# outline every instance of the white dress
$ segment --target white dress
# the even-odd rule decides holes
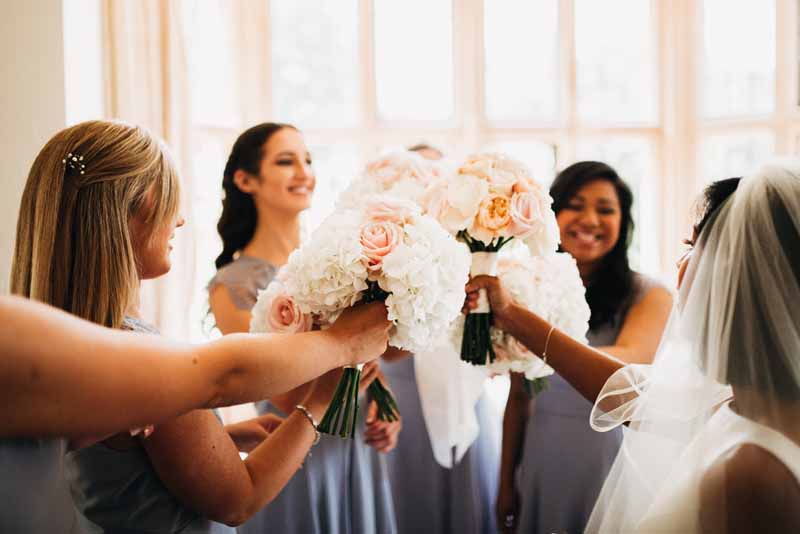
[[[701,532],[699,521],[700,485],[704,472],[724,455],[741,445],[753,444],[772,454],[787,467],[800,483],[800,447],[778,431],[741,416],[734,412],[728,400],[711,418],[702,433],[692,442],[682,456],[669,480],[662,488],[638,526],[637,533],[681,533],[688,534]]]

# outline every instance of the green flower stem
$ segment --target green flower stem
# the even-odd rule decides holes
[[[357,367],[345,367],[332,399],[318,427],[320,432],[332,435],[338,435],[343,438],[354,437],[358,411],[358,387],[361,374],[361,369]]]
[[[375,401],[377,406],[377,416],[379,420],[389,422],[397,421],[399,418],[399,409],[392,394],[379,379],[375,379],[370,385],[368,389],[368,393],[371,399]]]

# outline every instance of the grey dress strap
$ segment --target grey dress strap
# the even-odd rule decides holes
[[[217,286],[222,286],[227,289],[234,304],[239,309],[249,311],[255,304],[259,290],[266,288],[277,272],[277,267],[259,258],[240,254],[234,261],[220,268],[208,283],[207,289],[210,294]]]
[[[65,470],[75,505],[81,515],[79,519],[83,532],[124,534],[141,533],[221,534],[233,534],[235,529],[206,519],[180,502],[164,485],[152,465],[144,449],[140,446],[124,450],[114,449],[101,442],[66,455]],[[159,333],[154,327],[140,320],[128,317],[123,320],[123,329],[148,334]]]

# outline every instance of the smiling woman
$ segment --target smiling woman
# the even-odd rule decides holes
[[[531,401],[525,393],[522,379],[514,376],[504,419],[503,454],[498,512],[501,524],[517,525],[522,532],[583,531],[596,498],[615,457],[622,437],[621,430],[600,434],[585,426],[592,406],[558,374],[550,380],[549,388]],[[591,312],[589,344],[628,362],[645,363],[652,360],[671,306],[671,294],[654,281],[630,269],[627,250],[633,234],[632,193],[613,168],[602,162],[584,161],[570,166],[559,173],[550,190],[561,234],[561,248],[574,257],[584,284]],[[520,488],[518,501],[515,488]]]
[[[218,271],[208,286],[210,306],[217,326],[223,334],[248,331],[253,307],[259,291],[266,288],[300,243],[300,214],[310,207],[316,181],[311,158],[301,133],[289,125],[265,123],[253,127],[242,133],[234,144],[224,172],[225,201],[218,227],[225,248],[216,261]],[[323,436],[311,457],[306,460],[302,473],[295,476],[272,503],[239,529],[243,533],[277,530],[287,533],[308,533],[393,532],[395,522],[385,463],[375,449],[386,452],[395,446],[400,422],[386,423],[373,419],[365,425],[362,417],[353,442],[333,436]],[[257,404],[259,413],[285,416],[293,412],[314,385],[306,384]],[[362,374],[361,389],[366,389],[377,370],[368,366]],[[369,497],[350,512],[349,500],[363,492]],[[365,405],[358,412],[368,413]]]

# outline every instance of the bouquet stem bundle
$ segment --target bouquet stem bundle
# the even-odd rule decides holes
[[[338,435],[343,438],[354,438],[358,414],[358,403],[359,385],[363,364],[353,367],[345,367],[339,383],[327,410],[318,427],[319,431],[327,434]],[[369,386],[368,391],[369,397],[377,403],[377,418],[382,421],[395,421],[399,419],[399,410],[395,400],[390,391],[381,383],[379,379],[375,379]],[[389,294],[380,288],[377,282],[370,281],[362,302],[384,301]]]
[[[485,290],[481,289],[480,293],[478,307],[466,316],[461,347],[461,359],[474,365],[485,365],[489,363],[493,363],[496,357],[490,334],[492,319],[491,310]],[[495,275],[496,253],[513,238],[499,238],[491,241],[488,245],[470,237],[466,231],[460,231],[458,237],[468,245],[470,251],[473,255],[473,265],[470,275],[475,276],[483,274]]]
[[[333,435],[338,435],[343,438],[353,438],[358,416],[358,390],[363,364],[352,367],[345,367],[330,404],[317,428],[320,432]]]
[[[531,398],[547,389],[548,385],[548,381],[547,378],[537,378],[532,380],[526,379],[524,381],[524,387],[527,394]]]

